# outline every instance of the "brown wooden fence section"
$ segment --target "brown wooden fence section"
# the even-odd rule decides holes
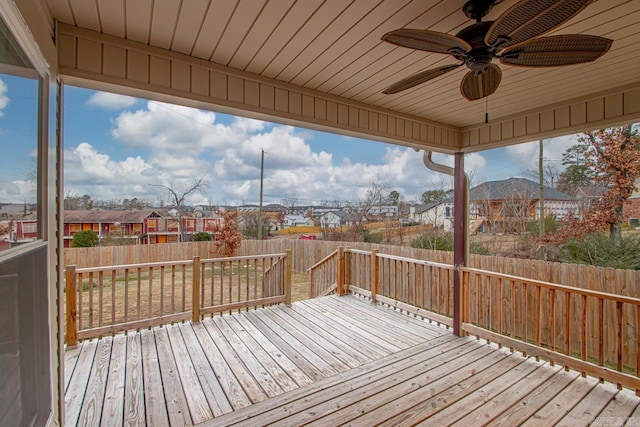
[[[291,274],[290,251],[283,253],[225,258],[201,258],[196,256],[188,260],[78,268],[74,265],[66,266],[66,341],[68,345],[75,345],[77,340],[115,334],[122,331],[145,328],[187,320],[199,321],[203,316],[229,311],[259,307],[266,305],[291,302]]]

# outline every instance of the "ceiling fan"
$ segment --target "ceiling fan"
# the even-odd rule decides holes
[[[386,33],[381,39],[399,46],[436,53],[448,54],[462,62],[430,69],[407,77],[386,88],[382,93],[394,94],[424,83],[465,65],[470,69],[462,80],[460,87],[462,95],[469,100],[477,100],[493,94],[500,84],[502,73],[500,67],[491,63],[494,58],[507,65],[527,67],[551,67],[578,64],[594,61],[609,50],[613,40],[597,36],[576,34],[559,35],[535,38],[563,24],[584,9],[593,0],[521,0],[507,10],[494,21],[482,21],[496,3],[496,0],[468,0],[462,8],[463,13],[470,19],[475,19],[476,23],[464,28],[454,36],[449,34],[427,30],[403,28]]]

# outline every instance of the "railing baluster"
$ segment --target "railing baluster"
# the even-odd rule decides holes
[[[541,324],[542,320],[541,297],[541,287],[537,285],[535,289],[536,291],[536,345],[541,346]],[[539,360],[539,357],[536,358]]]
[[[103,271],[100,271],[98,275],[99,297],[98,318],[98,322],[99,326],[103,326],[103,307],[104,303],[103,296],[104,282],[104,278]]]
[[[587,356],[587,342],[586,344],[587,338],[587,296],[582,294],[581,299],[581,356],[582,360],[586,360]],[[583,369],[582,374],[583,378],[586,376],[586,372]]]
[[[125,270],[125,276],[124,278],[125,282],[125,287],[124,308],[124,321],[127,322],[128,320],[129,298],[128,299],[129,291],[129,270],[127,267]]]
[[[222,261],[219,263],[220,271],[220,281],[219,304],[222,305],[225,303],[224,298],[224,289],[225,267],[225,263],[226,262]],[[264,271],[264,259],[263,261],[263,273]],[[263,282],[263,286],[264,288],[264,284]],[[263,280],[264,282],[264,277]],[[263,295],[264,297],[264,292]]]
[[[88,320],[89,328],[93,328],[93,320],[94,306],[93,297],[94,277],[94,273],[90,271],[89,276],[89,290],[88,313]]]
[[[175,300],[176,292],[175,287],[176,283],[176,266],[172,264],[171,269],[171,312],[174,313],[175,311]]]
[[[503,309],[504,305],[503,300],[503,280],[502,278],[498,278],[498,297],[499,303],[498,301],[499,306],[498,311],[498,333],[501,334],[503,333]],[[499,345],[500,349],[502,346],[500,343]]]
[[[196,323],[200,322],[201,318],[200,313],[201,306],[200,301],[201,270],[200,257],[194,255],[192,265],[192,321]]]
[[[141,316],[141,269],[139,266],[137,269],[137,308],[136,306],[137,319],[140,320]]]
[[[200,263],[201,266],[199,271],[200,271],[200,302],[200,306],[204,305],[205,300],[206,276],[206,267],[207,267],[206,263]]]
[[[244,268],[245,268],[245,282],[246,280],[245,287],[245,299],[248,300],[250,299],[250,265],[248,261],[247,261]],[[245,309],[248,310],[248,307]]]
[[[183,264],[181,267],[182,279],[182,311],[185,312],[186,310],[186,288],[187,284],[186,277],[186,265]]]
[[[564,352],[566,355],[570,355],[570,330],[571,308],[571,302],[570,295],[569,291],[565,291],[565,327],[564,348]]]
[[[242,275],[241,272],[241,262],[237,260],[237,294],[238,300],[236,301],[240,302],[242,300],[241,297],[241,289],[242,291],[241,280]],[[240,309],[238,309],[238,312],[240,312]]]
[[[111,273],[111,323],[114,324],[116,323],[115,310],[116,302],[116,298],[115,298],[117,286],[116,274],[116,270],[114,269]]]
[[[516,327],[516,285],[514,280],[509,280],[511,287],[510,297],[511,325],[510,324],[511,336],[513,338],[517,338]],[[514,351],[513,346],[510,346],[510,351]]]
[[[616,368],[621,373],[623,364],[622,360],[623,356],[623,329],[623,319],[622,302],[616,300],[616,321],[617,357],[617,361]],[[619,389],[621,386],[619,383]]]
[[[153,266],[149,266],[149,276],[148,283],[149,281],[148,290],[148,316],[152,318],[153,310],[153,296],[152,298],[153,292]]]
[[[555,307],[555,289],[550,289],[549,295],[550,301],[550,324],[549,328],[550,340],[550,349],[555,352],[555,340],[556,336],[555,325],[555,318],[556,314]]]
[[[523,308],[522,314],[523,334],[524,342],[528,342],[528,328],[529,324],[528,319],[528,289],[527,285],[524,281],[522,284]]]
[[[160,316],[164,316],[164,297],[165,289],[164,291],[165,273],[165,267],[164,265],[160,267],[160,312],[159,310]]]
[[[604,298],[598,298],[598,329],[599,333],[598,350],[598,362],[600,366],[604,365]]]

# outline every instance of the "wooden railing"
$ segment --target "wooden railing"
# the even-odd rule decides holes
[[[640,299],[472,268],[459,267],[462,274],[461,331],[548,361],[615,383],[640,391]],[[323,268],[322,283],[334,281],[336,290],[344,289],[367,297],[374,301],[404,310],[448,326],[453,326],[453,265],[426,261],[368,251],[342,248],[310,269],[311,277],[315,277]]]
[[[337,290],[338,274],[339,267],[344,261],[340,262],[340,259],[344,257],[344,252],[342,248],[334,251],[312,266],[308,270],[310,281],[310,298],[313,298],[327,295]]]
[[[639,350],[640,332],[637,326],[640,322],[640,299],[540,281],[478,269],[463,267],[462,314],[462,327],[463,331],[499,344],[579,370],[585,373],[640,391],[640,354]]]
[[[197,323],[204,316],[229,311],[259,307],[266,305],[291,302],[291,260],[290,250],[283,253],[267,255],[201,259],[197,256],[190,260],[157,263],[133,264],[91,268],[77,268],[72,265],[66,267],[66,344],[72,347],[79,340],[114,334],[127,330],[147,328],[190,319]]]
[[[314,265],[309,270],[311,286],[311,298],[321,296],[336,291],[339,295],[349,291],[360,294],[379,302],[417,314],[448,326],[452,325],[451,313],[453,312],[453,305],[450,291],[453,269],[452,265],[425,261],[380,253],[376,250],[368,251],[341,247]]]

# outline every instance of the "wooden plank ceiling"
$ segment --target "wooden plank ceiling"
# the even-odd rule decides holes
[[[614,40],[611,50],[594,63],[557,68],[533,69],[501,65],[503,80],[496,93],[486,100],[468,101],[460,94],[459,84],[467,69],[463,67],[415,88],[393,95],[385,95],[380,92],[393,82],[417,72],[455,62],[449,55],[432,54],[394,46],[379,39],[385,32],[400,28],[423,28],[453,34],[472,23],[461,11],[464,0],[177,0],[44,0],[53,19],[75,26],[187,55],[289,84],[395,112],[464,129],[482,124],[487,106],[491,120],[548,109],[566,101],[631,87],[636,95],[640,86],[640,0],[596,0],[570,21],[550,34],[576,33],[603,36]],[[516,0],[501,0],[484,20],[493,20],[513,4]]]

